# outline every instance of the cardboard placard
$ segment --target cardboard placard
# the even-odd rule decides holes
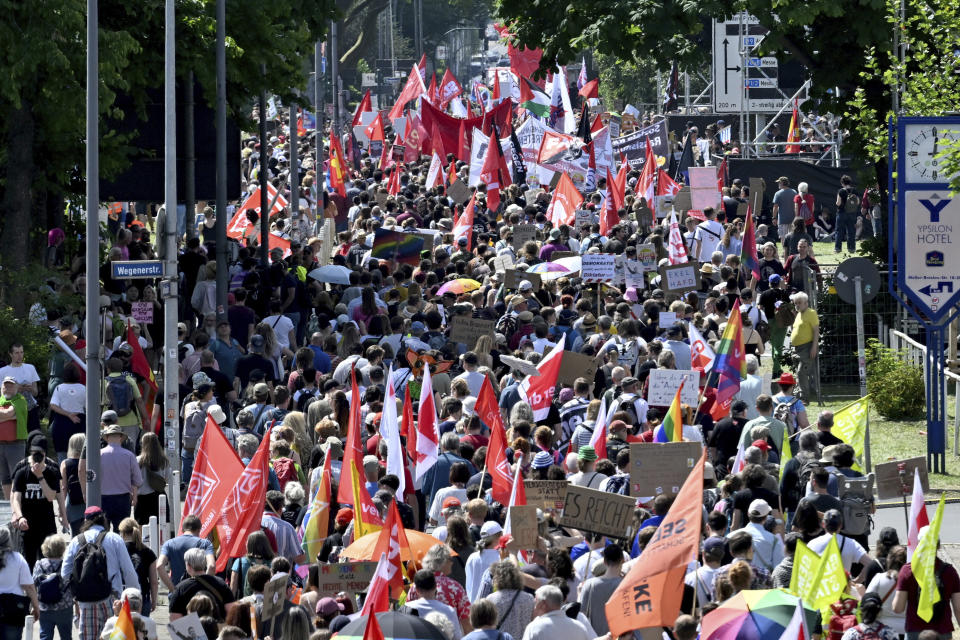
[[[609,254],[586,254],[581,257],[581,276],[584,282],[613,282],[616,276],[616,256]]]
[[[433,248],[435,239],[439,236],[433,233],[413,232],[409,232],[423,239],[424,243],[421,251],[428,251],[432,253]]]
[[[745,202],[739,202],[737,208],[736,213],[736,217],[745,219],[746,217],[749,206],[749,204]]]
[[[263,603],[261,619],[264,622],[271,620],[282,612],[283,608],[283,604],[286,599],[286,590],[289,579],[288,575],[281,575],[270,580],[265,586],[263,590]]]
[[[913,486],[914,469],[919,470],[920,482],[925,493],[929,490],[928,473],[925,456],[920,456],[913,458],[888,462],[876,465],[874,471],[876,478],[876,485],[877,497],[880,499],[899,498],[904,495],[911,495]],[[903,464],[905,473],[901,481],[898,465]]]
[[[167,626],[171,640],[204,640],[206,636],[199,617],[196,612],[192,612],[176,620],[169,622]]]
[[[762,209],[765,184],[762,178],[749,178],[749,187],[750,201],[755,218],[758,217]]]
[[[696,262],[688,262],[674,265],[666,265],[660,268],[659,272],[661,276],[660,288],[667,293],[673,293],[678,294],[698,289],[700,285],[700,274]]]
[[[513,226],[513,247],[518,250],[522,248],[526,242],[532,241],[536,241],[537,226],[533,224],[518,224]]]
[[[558,511],[562,510],[568,484],[566,480],[527,480],[525,484],[526,495],[528,504],[546,510],[553,510]]]
[[[517,289],[521,281],[528,280],[533,286],[533,292],[539,291],[541,287],[541,282],[540,275],[536,273],[530,273],[525,271],[513,269],[509,269],[505,271],[504,287],[507,289]]]
[[[580,255],[578,252],[572,251],[554,251],[551,255],[551,263],[564,258],[575,257]]]
[[[465,203],[470,200],[472,193],[470,189],[458,178],[447,188],[446,193],[450,197],[457,203]]]
[[[677,314],[674,312],[660,312],[659,317],[658,324],[660,328],[667,328],[677,323]]]
[[[495,257],[493,261],[494,269],[497,272],[503,273],[514,268],[514,262],[512,256],[508,254],[499,256]]]
[[[610,130],[610,134],[611,138],[615,138],[620,137],[622,120],[620,116],[611,115],[608,121],[608,125]]]
[[[656,497],[661,494],[676,496],[690,472],[700,458],[703,446],[697,442],[672,442],[670,443],[630,443],[630,473],[631,495],[644,498]]]
[[[154,308],[152,302],[135,302],[131,304],[131,315],[137,322],[152,323],[154,315]]]
[[[657,256],[656,249],[654,244],[639,244],[637,247],[637,258],[643,265],[645,271],[657,271]]]
[[[680,214],[687,211],[692,208],[691,205],[691,199],[690,188],[685,186],[679,192],[674,195],[673,205],[675,210]]]
[[[624,273],[626,287],[632,287],[638,289],[643,289],[646,285],[645,275],[646,271],[642,262],[638,260],[629,260],[625,262]]]
[[[634,498],[578,486],[570,485],[566,491],[560,524],[565,527],[571,527],[580,531],[594,532],[614,538],[629,538],[633,532],[633,513],[636,502]]]
[[[367,590],[375,572],[377,563],[369,561],[359,561],[355,562],[333,563],[319,563],[318,582],[320,590],[325,593],[335,593],[340,591],[355,592],[363,592]]]
[[[572,386],[577,378],[583,377],[591,384],[594,380],[599,364],[595,357],[570,351],[564,351],[558,376],[558,384]]]
[[[530,505],[509,507],[509,517],[511,521],[511,534],[513,538],[513,544],[519,549],[533,549],[537,547],[538,541],[538,532],[537,507]]]
[[[681,396],[681,402],[694,407],[698,405],[699,382],[700,372],[695,370],[677,370],[657,368],[650,370],[647,401],[650,406],[669,406],[672,402],[680,383],[684,380],[684,386]]]
[[[578,229],[583,225],[591,225],[593,222],[593,212],[588,210],[580,209],[575,210],[575,228]]]
[[[468,350],[473,348],[476,343],[478,338],[485,335],[493,338],[495,331],[495,327],[496,321],[479,318],[474,318],[467,316],[455,316],[450,323],[450,340],[463,344],[467,346]]]

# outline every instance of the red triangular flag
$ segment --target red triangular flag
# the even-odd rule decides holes
[[[395,120],[402,116],[404,107],[409,102],[415,100],[421,96],[426,90],[421,72],[417,66],[411,69],[406,83],[395,104],[388,115],[391,120]]]
[[[371,92],[368,88],[358,105],[353,118],[352,125],[353,127],[362,125],[361,113],[372,111]]]
[[[597,114],[591,126],[590,131],[591,134],[595,133],[601,130],[605,125],[604,125],[600,114]]]
[[[364,131],[367,138],[371,141],[384,141],[385,139],[383,122],[381,114],[378,112],[374,120],[368,125]]]
[[[512,480],[510,467],[506,457],[506,435],[499,407],[489,379],[485,378],[475,405],[475,410],[477,414],[490,430],[491,434],[486,453],[485,466],[491,475],[493,483],[492,493],[494,500],[505,505],[509,503],[512,486]]]
[[[450,69],[446,68],[444,75],[438,88],[438,95],[440,109],[446,109],[451,100],[463,93],[462,87]]]
[[[599,97],[598,91],[599,79],[597,78],[589,81],[578,91],[579,95],[585,99],[595,99]]]
[[[354,494],[351,475],[348,471],[350,462],[355,462],[357,471],[363,471],[363,450],[361,444],[361,431],[363,427],[360,416],[361,400],[356,378],[356,370],[351,368],[351,387],[347,438],[342,461],[342,469],[337,496],[337,501],[342,504],[354,504]]]

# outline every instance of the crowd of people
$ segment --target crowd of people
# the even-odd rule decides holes
[[[592,219],[576,227],[548,222],[549,192],[516,184],[503,188],[497,210],[489,210],[485,184],[476,188],[474,226],[453,231],[466,202],[453,201],[443,187],[424,189],[429,157],[383,170],[366,153],[349,172],[345,198],[323,189],[326,168],[307,161],[291,169],[288,142],[280,129],[268,140],[244,140],[244,178],[252,190],[262,169],[282,193],[291,180],[300,186],[298,204],[271,219],[272,230],[290,249],[273,247],[264,263],[255,232],[230,242],[228,309],[217,315],[214,211],[201,208],[200,234],[183,239],[179,262],[181,300],[178,325],[180,462],[172,465],[153,427],[164,398],[150,398],[135,359],[157,363],[164,320],[152,281],[114,279],[107,264],[100,271],[106,353],[101,406],[86,407],[84,372],[71,356],[85,356],[78,312],[49,302],[34,313],[67,347],[53,349],[48,374],[42,377],[16,342],[0,372],[0,481],[12,508],[12,523],[0,531],[0,628],[4,640],[21,638],[26,613],[36,615],[42,640],[108,638],[127,602],[138,638],[157,638],[153,612],[166,605],[171,621],[196,612],[209,639],[323,640],[340,632],[359,609],[358,594],[319,587],[318,565],[346,560],[342,552],[354,542],[355,508],[331,500],[328,535],[316,557],[307,557],[301,526],[329,457],[334,486],[341,481],[355,378],[361,403],[364,487],[382,519],[395,504],[404,526],[436,539],[408,576],[402,612],[416,612],[446,640],[521,640],[610,638],[606,603],[656,534],[673,503],[669,493],[636,503],[632,536],[622,539],[561,527],[556,509],[538,509],[538,544],[518,556],[505,541],[506,507],[494,499],[487,459],[490,431],[475,409],[482,387],[493,388],[507,432],[507,464],[527,480],[558,480],[598,491],[630,495],[630,444],[653,441],[669,407],[649,402],[651,370],[694,368],[691,332],[716,346],[735,310],[739,311],[748,372],[727,415],[712,411],[717,393],[702,370],[699,406],[682,405],[683,437],[708,449],[703,485],[704,528],[700,553],[689,565],[680,617],[666,630],[672,638],[693,640],[702,617],[745,589],[789,588],[798,542],[819,553],[836,537],[859,616],[841,638],[948,637],[960,615],[960,578],[952,565],[937,564],[943,605],[928,623],[917,616],[918,588],[905,555],[906,531],[872,531],[837,492],[841,480],[860,477],[853,447],[832,433],[832,413],[808,414],[815,397],[820,322],[811,304],[821,287],[804,184],[794,193],[785,177],[772,200],[774,222],[756,228],[758,277],[741,262],[744,222],[734,202],[749,195],[739,180],[725,188],[722,205],[681,221],[684,250],[701,275],[697,287],[680,293],[663,289],[657,273],[644,289],[619,282],[584,284],[577,270],[506,282],[503,256],[520,272],[550,262],[552,253],[636,255],[639,244],[654,244],[660,264],[669,264],[669,224],[649,217],[646,201],[632,191],[640,172],[630,170],[619,222],[602,235],[598,217],[607,189],[603,178],[585,202]],[[266,437],[271,459],[261,527],[246,539],[246,553],[217,573],[218,540],[201,536],[201,519],[186,512],[180,532],[153,548],[143,542],[143,528],[174,480],[189,488],[199,439],[210,428],[219,428],[246,466]],[[407,457],[402,478],[386,471],[387,441],[380,435],[388,379],[396,391],[398,415],[416,416],[427,367],[438,419],[438,461],[415,482],[416,460]],[[523,381],[556,348],[594,358],[596,372],[559,384],[546,411],[533,411]],[[109,261],[151,256],[150,220],[124,204],[110,221],[115,233]],[[375,229],[430,230],[434,246],[404,263],[370,257]],[[101,449],[101,505],[86,505],[86,446]],[[277,575],[290,581],[282,614],[262,620],[264,588]],[[493,331],[468,344],[453,341],[449,328],[461,317],[493,321]],[[349,273],[341,284],[323,283],[310,276],[323,265],[344,266]],[[85,442],[85,415],[100,414],[101,442]],[[833,621],[849,621],[849,600],[842,600],[823,635],[834,634]],[[536,225],[536,239],[514,245],[515,226]],[[74,260],[63,288],[79,287],[86,271]],[[400,194],[387,197],[388,176],[399,170]],[[466,291],[441,289],[455,279],[476,283]],[[258,167],[259,145],[268,145],[269,166]],[[772,371],[772,388],[763,388],[763,370]],[[857,194],[846,177],[841,194]],[[598,428],[607,456],[597,455]],[[466,165],[448,157],[465,179]],[[311,158],[311,136],[300,154]]]

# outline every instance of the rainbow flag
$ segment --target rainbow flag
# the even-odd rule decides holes
[[[752,209],[748,204],[742,244],[741,259],[741,264],[758,282],[761,276],[759,267],[754,222],[752,216]]]
[[[329,525],[329,514],[331,498],[332,456],[326,455],[320,479],[311,501],[310,507],[304,518],[299,529],[299,533],[302,541],[301,546],[309,561],[314,562],[328,533]]]
[[[681,407],[681,394],[685,381],[681,381],[674,398],[661,424],[656,429],[654,436],[654,442],[678,442],[682,441],[683,427],[683,421]]]
[[[371,257],[392,260],[402,263],[414,265],[420,265],[420,255],[424,245],[424,239],[418,235],[377,228],[375,232],[373,247],[371,253]]]
[[[747,370],[743,342],[741,317],[739,305],[734,305],[723,334],[716,348],[716,359],[713,370],[717,375],[712,378],[712,384],[716,389],[716,396],[715,407],[724,410],[728,409],[739,389],[741,381],[747,377]]]
[[[129,600],[124,600],[121,610],[118,616],[114,627],[109,636],[108,640],[136,640],[136,632],[133,624]]]

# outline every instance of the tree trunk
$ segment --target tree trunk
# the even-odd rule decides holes
[[[9,271],[11,276],[18,277],[29,262],[29,233],[32,216],[32,192],[34,173],[34,162],[35,122],[30,101],[23,100],[19,109],[9,110],[5,137],[7,152],[6,185],[3,207],[5,217],[2,241],[7,250],[2,253],[3,268]],[[27,307],[26,297],[8,282],[7,301],[19,316],[25,316]]]

